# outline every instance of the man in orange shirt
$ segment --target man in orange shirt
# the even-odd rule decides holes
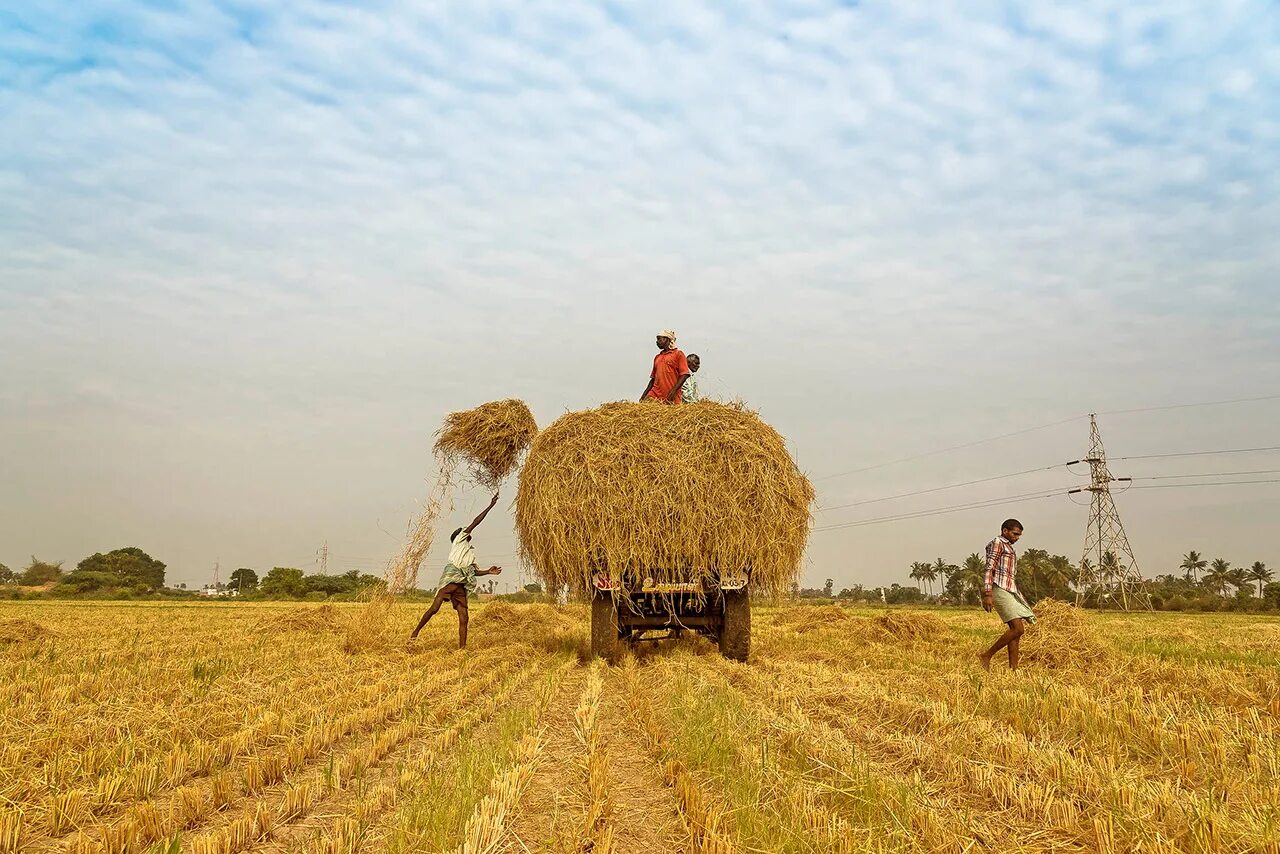
[[[691,372],[684,353],[676,347],[676,336],[673,330],[662,330],[656,337],[656,344],[660,352],[655,357],[649,382],[640,400],[652,399],[667,404],[682,404],[682,389]]]

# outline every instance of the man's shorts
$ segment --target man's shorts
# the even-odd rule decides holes
[[[453,582],[446,585],[440,590],[451,604],[455,611],[461,609],[467,609],[467,590],[464,584]]]

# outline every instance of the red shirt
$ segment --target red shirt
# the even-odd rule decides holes
[[[648,397],[665,402],[673,389],[679,384],[680,378],[691,374],[685,354],[677,348],[671,348],[655,355],[651,377],[653,382]],[[677,394],[674,403],[682,403],[682,394]]]

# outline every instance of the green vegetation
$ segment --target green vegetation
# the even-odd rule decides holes
[[[1255,561],[1249,568],[1235,567],[1222,557],[1208,561],[1193,549],[1185,555],[1176,573],[1160,574],[1143,582],[1154,609],[1174,611],[1233,611],[1256,612],[1280,610],[1280,583],[1273,581],[1274,573],[1261,561]],[[933,562],[912,562],[908,577],[917,584],[916,588],[893,586],[866,591],[859,587],[841,592],[837,598],[880,602],[882,589],[889,604],[922,602],[974,605],[978,604],[985,568],[984,559],[976,553],[968,556],[961,565],[948,564],[942,557]],[[1045,550],[1028,549],[1017,558],[1017,586],[1031,603],[1047,598],[1075,601],[1079,568],[1063,555],[1049,555]],[[1105,577],[1109,569],[1118,569],[1117,561],[1109,554],[1104,556],[1100,574]],[[941,582],[941,591],[937,596],[932,593],[934,582]],[[1095,602],[1085,601],[1085,606],[1096,606]]]

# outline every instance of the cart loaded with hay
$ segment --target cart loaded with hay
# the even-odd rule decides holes
[[[811,524],[812,485],[798,470],[781,436],[754,413],[740,406],[701,402],[677,407],[650,403],[611,403],[592,410],[567,413],[534,436],[519,474],[516,521],[522,554],[552,595],[566,593],[591,602],[591,644],[593,653],[612,660],[629,644],[694,632],[715,640],[726,657],[746,661],[750,646],[751,594],[776,594],[786,590],[797,577]],[[491,430],[487,440],[511,448],[528,442],[528,422],[522,417],[506,439]],[[456,438],[456,449],[475,459],[463,437]]]

